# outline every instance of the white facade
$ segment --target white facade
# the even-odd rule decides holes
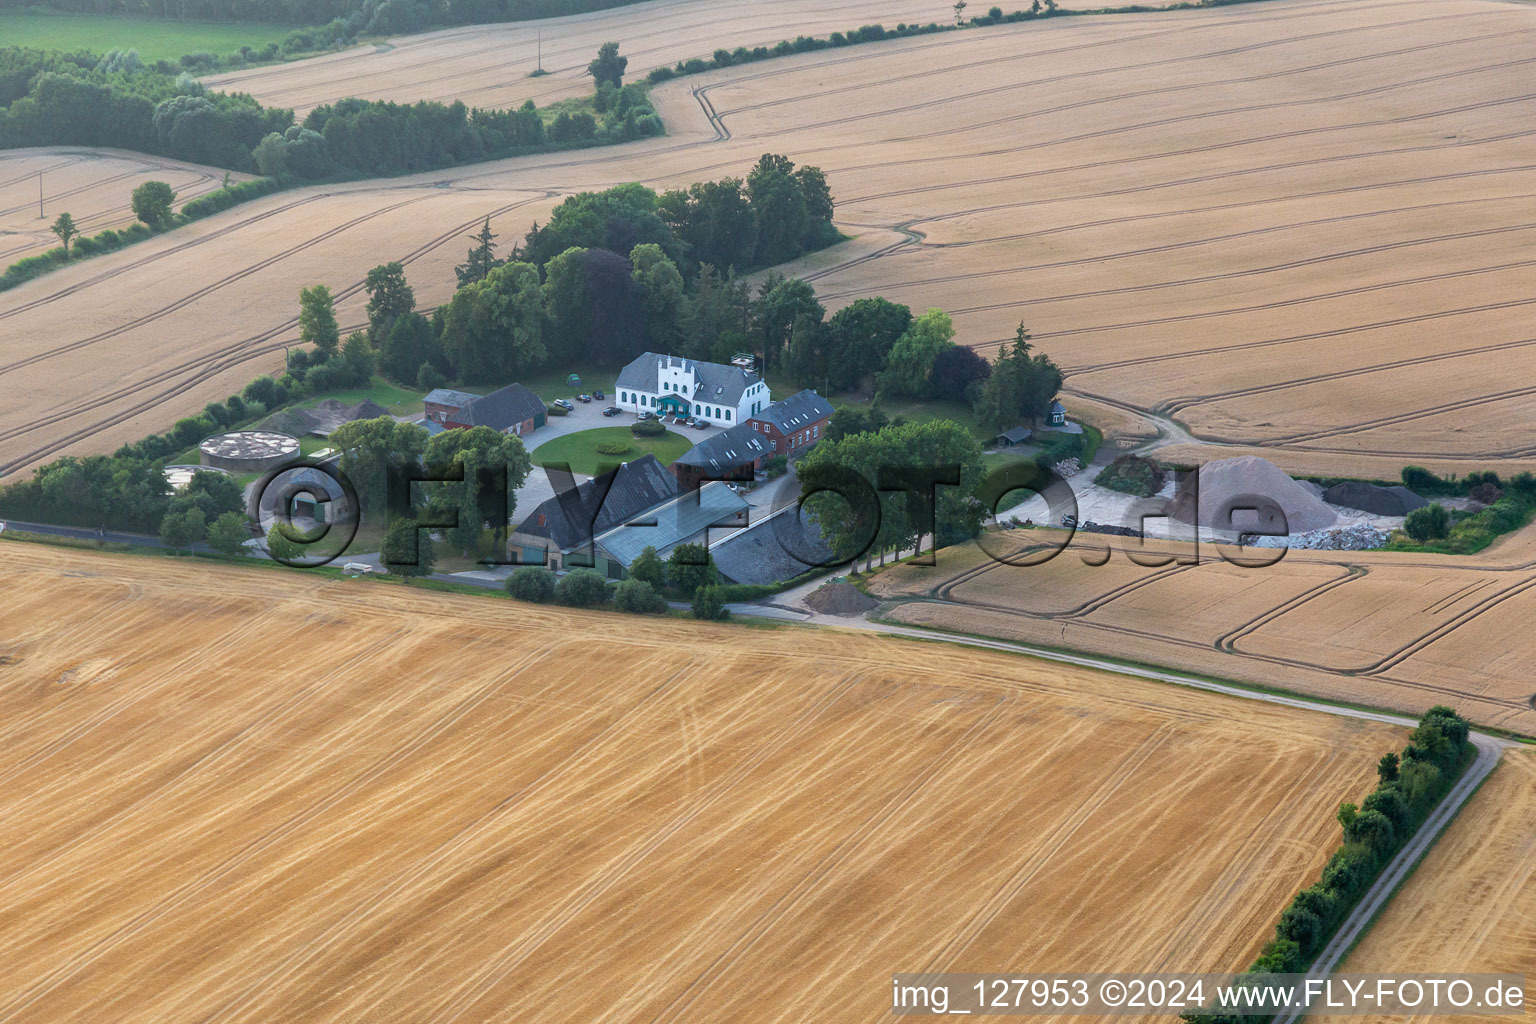
[[[753,375],[736,403],[708,386],[706,376],[717,380],[728,374],[739,375],[743,373],[739,368],[707,364],[708,374],[701,374],[697,361],[664,356],[659,366],[655,390],[643,390],[620,381],[617,385],[614,404],[625,411],[637,414],[644,412],[663,415],[686,406],[685,416],[693,416],[712,425],[728,427],[744,422],[772,403],[767,385]]]

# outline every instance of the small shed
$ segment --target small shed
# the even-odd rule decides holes
[[[1028,442],[1032,436],[1032,430],[1027,427],[1019,426],[997,435],[995,442],[997,448],[1010,448]]]
[[[1049,424],[1054,427],[1062,427],[1067,425],[1067,417],[1065,407],[1058,401],[1053,401],[1050,407],[1047,419]]]

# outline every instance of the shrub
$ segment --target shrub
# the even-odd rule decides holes
[[[1404,530],[1411,539],[1422,543],[1430,540],[1446,538],[1449,531],[1449,514],[1444,506],[1437,504],[1431,504],[1414,510],[1405,519]]]
[[[606,603],[609,597],[607,582],[601,574],[591,569],[577,569],[564,576],[555,587],[554,596],[560,604],[572,607],[597,607]]]
[[[631,579],[618,583],[614,590],[614,605],[621,611],[633,614],[663,614],[669,609],[666,600],[647,582],[637,579]]]
[[[629,568],[630,578],[645,582],[658,591],[666,584],[666,565],[660,558],[654,546],[646,546],[640,555]]]
[[[667,562],[667,575],[672,584],[684,595],[693,595],[699,588],[716,583],[716,569],[706,548],[696,544],[680,544],[672,553]]]
[[[1503,493],[1499,486],[1495,483],[1485,481],[1472,486],[1468,493],[1471,499],[1481,504],[1492,505],[1502,497]]]
[[[654,419],[636,421],[631,427],[632,434],[637,437],[658,437],[666,433],[666,429],[660,420]]]
[[[600,454],[610,456],[622,456],[634,450],[630,444],[620,441],[608,441],[597,444],[595,450]]]
[[[1094,482],[1100,486],[1141,497],[1149,497],[1159,492],[1166,482],[1166,474],[1162,467],[1150,460],[1135,455],[1127,454],[1117,458],[1096,477]]]
[[[555,596],[556,584],[554,575],[547,569],[541,566],[522,566],[513,572],[506,580],[504,586],[507,593],[515,599],[533,603],[549,603]]]
[[[729,614],[726,608],[722,588],[718,585],[700,586],[695,592],[692,603],[692,613],[694,618],[703,620],[718,621],[727,618]]]
[[[1427,494],[1446,493],[1452,489],[1450,482],[1442,479],[1429,470],[1416,466],[1405,466],[1400,473],[1403,485],[1416,492]]]

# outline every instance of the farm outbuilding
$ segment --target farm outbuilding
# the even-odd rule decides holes
[[[1009,448],[1028,442],[1033,435],[1033,431],[1027,427],[1019,426],[1003,432],[996,436],[995,443],[996,448]]]

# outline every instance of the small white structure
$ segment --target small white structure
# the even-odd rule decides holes
[[[743,367],[705,362],[648,352],[634,360],[621,371],[615,388],[614,403],[620,408],[636,414],[648,412],[658,416],[673,415],[696,418],[712,425],[730,427],[744,422],[773,403],[768,386],[757,374]]]

